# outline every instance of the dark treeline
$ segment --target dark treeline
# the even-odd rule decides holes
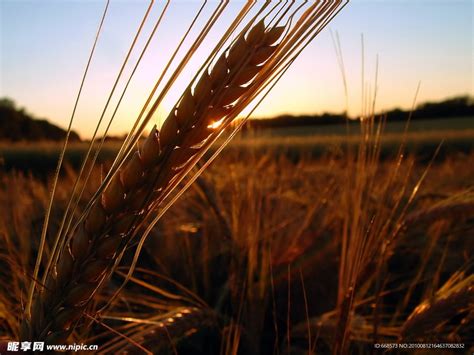
[[[15,105],[14,101],[6,98],[0,98],[0,140],[5,141],[40,141],[44,140],[55,141],[62,140],[67,132],[63,129],[52,124],[45,120],[40,120],[35,118],[26,112],[23,108],[19,108]],[[412,114],[412,120],[437,119],[455,117],[474,117],[474,99],[468,96],[462,96],[434,103],[430,102],[419,105]],[[247,123],[246,127],[259,128],[291,127],[300,126],[327,125],[342,124],[346,122],[346,118],[344,114],[332,114],[326,113],[321,115],[304,115],[300,116],[286,115],[282,115],[274,118],[264,119],[253,119]],[[409,116],[411,112],[398,109],[381,113],[376,117],[386,117],[388,121],[405,121]],[[71,141],[80,141],[79,135],[73,131],[70,137]],[[114,140],[115,136],[108,139]]]
[[[474,117],[474,99],[468,96],[462,96],[438,102],[430,102],[421,104],[412,113],[411,120],[435,119],[443,119],[453,117]],[[252,119],[247,125],[247,127],[258,128],[292,127],[297,126],[327,125],[342,124],[346,123],[346,116],[343,114],[333,114],[325,113],[321,115],[303,115],[299,116],[287,115],[283,115],[267,119]],[[404,121],[408,119],[410,111],[398,109],[388,111],[379,113],[376,117],[386,117],[387,121]],[[356,122],[355,119],[350,122]]]
[[[36,119],[26,112],[23,108],[19,108],[15,105],[14,101],[6,98],[0,98],[0,140],[5,141],[17,142],[18,141],[58,141],[63,139],[66,135],[66,131],[54,125],[43,119]],[[70,137],[71,141],[79,141],[80,139],[79,135],[72,131]]]

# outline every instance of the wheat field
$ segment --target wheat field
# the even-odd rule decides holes
[[[405,132],[394,137],[384,133],[385,116],[375,114],[376,91],[362,91],[362,108],[356,134],[293,140],[264,137],[254,140],[237,135],[256,109],[308,45],[349,2],[334,0],[321,2],[246,2],[233,16],[210,49],[203,44],[229,2],[217,3],[204,21],[200,18],[205,1],[168,60],[118,145],[110,149],[105,140],[127,89],[168,7],[166,2],[139,55],[133,51],[155,2],[149,4],[87,143],[75,154],[80,156],[79,164],[67,160],[75,146],[71,141],[76,111],[109,6],[107,1],[78,91],[62,145],[45,143],[58,165],[39,176],[32,167],[26,171],[2,170],[0,177],[0,352],[14,352],[13,344],[94,344],[98,354],[335,354],[395,353],[442,350],[445,354],[474,351],[474,283],[472,258],[474,229],[474,156],[469,141],[473,130],[443,135]],[[167,97],[176,89],[181,93],[164,117],[157,119]],[[422,156],[408,147],[411,142],[436,144]],[[117,88],[130,61],[135,63],[121,94]],[[462,140],[464,150],[445,149],[453,135]],[[195,59],[200,65],[180,85],[181,75]],[[334,42],[345,86],[344,65],[338,36]],[[318,139],[317,155],[309,148]]]
[[[343,156],[330,156],[292,161],[284,153],[251,151],[224,153],[173,206],[154,228],[144,247],[135,272],[126,287],[98,319],[86,321],[88,326],[73,334],[73,338],[99,344],[103,353],[113,353],[125,348],[131,353],[142,352],[136,344],[154,353],[319,353],[331,352],[337,342],[338,330],[343,327],[347,337],[346,352],[365,353],[371,351],[374,338],[379,342],[460,342],[471,348],[473,282],[471,274],[474,197],[473,193],[474,169],[466,169],[474,159],[472,155],[452,156],[427,166],[411,155],[401,161],[390,159],[364,160],[359,152],[348,152]],[[25,271],[33,264],[38,243],[33,242],[41,231],[42,215],[48,200],[47,184],[31,176],[13,172],[2,177],[2,281],[14,292],[2,293],[2,334],[20,334],[17,316],[23,307],[18,301],[29,281]],[[108,302],[125,277],[133,258],[133,248],[125,253],[122,263],[95,302],[96,309]],[[67,192],[77,173],[71,168],[59,181],[56,206],[66,209]],[[338,317],[339,307],[349,307],[350,323],[342,325]],[[357,277],[357,285],[353,290],[351,306],[344,304],[352,277]],[[60,212],[49,221],[53,234],[60,224]],[[90,186],[81,203],[86,204],[96,186]],[[97,185],[101,173],[96,170],[94,180]]]

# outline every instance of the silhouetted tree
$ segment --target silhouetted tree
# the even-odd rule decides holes
[[[23,108],[17,108],[17,107],[14,101],[8,98],[0,98],[0,140],[15,141],[43,141],[47,140],[56,141],[62,140],[66,136],[66,131],[50,123],[46,120],[42,120],[36,119],[28,114]],[[79,135],[75,132],[71,132],[70,137],[71,141],[79,141],[80,139]]]

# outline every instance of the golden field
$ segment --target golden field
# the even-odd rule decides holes
[[[365,135],[325,145],[317,155],[296,144],[297,155],[271,145],[258,146],[253,138],[237,138],[165,214],[146,241],[132,277],[124,290],[105,311],[90,319],[91,325],[73,333],[73,337],[99,346],[105,354],[128,349],[129,353],[142,353],[142,347],[154,353],[204,354],[225,353],[257,354],[262,353],[330,353],[346,338],[345,351],[364,354],[372,350],[375,343],[462,343],[465,350],[473,346],[471,334],[474,325],[472,315],[473,292],[472,259],[474,228],[474,154],[447,150],[442,157],[431,151],[429,160],[405,149],[400,139],[395,144],[401,151],[383,154],[383,136],[367,130]],[[0,187],[2,278],[0,335],[15,338],[19,333],[18,317],[29,280],[28,270],[32,269],[48,195],[46,179],[18,172],[2,174]],[[91,315],[104,304],[121,284],[132,262],[136,243],[129,248],[109,283],[100,289],[100,296],[88,309]],[[51,236],[57,230],[76,172],[70,166],[61,177],[50,226]],[[81,203],[86,202],[100,181],[101,172],[97,169]],[[272,142],[280,146],[288,141],[273,138]],[[459,349],[444,349],[445,353],[457,353]]]

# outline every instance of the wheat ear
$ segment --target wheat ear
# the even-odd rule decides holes
[[[187,165],[198,152],[206,139],[221,128],[214,124],[229,115],[235,103],[252,90],[252,79],[264,68],[261,64],[267,61],[277,48],[276,44],[285,29],[278,26],[266,31],[262,20],[246,33],[242,33],[228,50],[222,54],[211,69],[206,69],[194,87],[188,87],[176,108],[172,111],[163,124],[160,132],[154,127],[141,148],[135,151],[125,166],[116,174],[102,194],[102,198],[94,203],[85,219],[77,226],[62,249],[58,261],[46,279],[46,283],[33,302],[31,318],[25,318],[22,324],[22,339],[43,340],[48,343],[56,343],[65,341],[79,321],[91,299],[113,266],[117,255],[124,251],[130,240],[129,236],[139,227],[144,216],[167,188],[173,184],[173,180]]]
[[[474,305],[474,275],[465,277],[463,273],[455,273],[441,289],[436,294],[433,299],[424,301],[414,309],[401,328],[400,336],[400,340],[424,339],[432,335],[435,329],[440,327],[457,315],[462,312],[472,310]]]

